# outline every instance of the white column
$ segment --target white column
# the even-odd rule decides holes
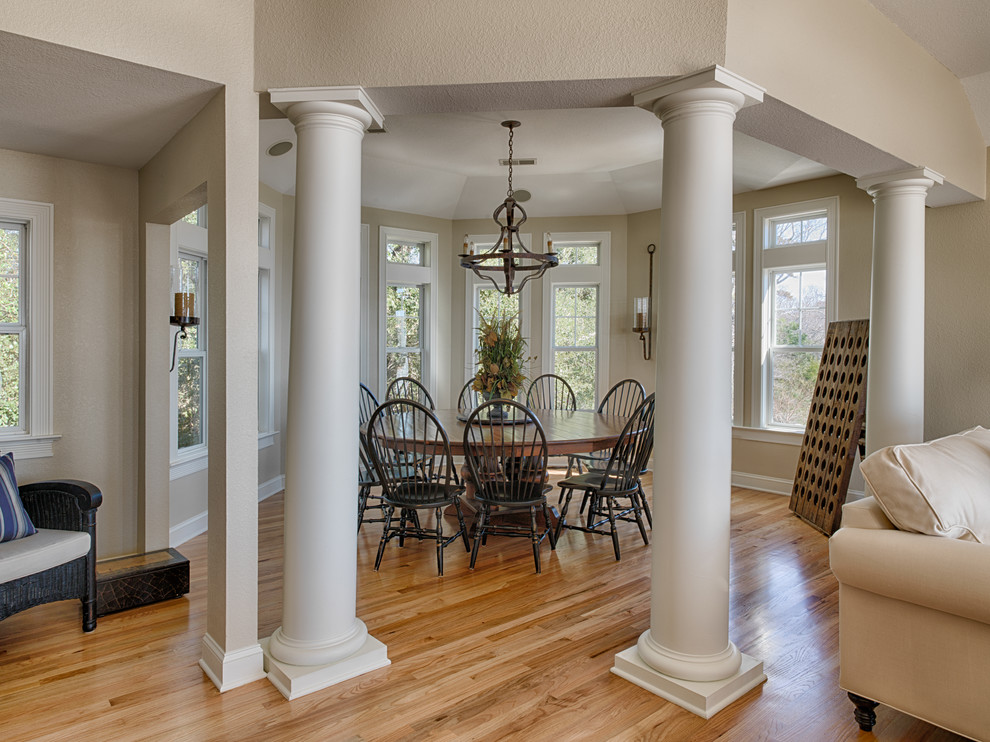
[[[877,175],[857,180],[857,185],[868,192],[875,200],[867,396],[866,429],[868,454],[889,445],[923,442],[924,438],[925,209],[927,192],[936,183],[942,184],[942,176],[926,167]]]
[[[618,654],[612,671],[706,718],[765,680],[761,663],[742,655],[728,637],[731,458],[730,268],[732,203],[732,128],[736,112],[745,105],[762,101],[762,89],[718,67],[637,94],[635,104],[652,109],[664,124],[663,187],[660,234],[656,442],[654,458],[654,521],[650,627],[636,645]]]
[[[297,133],[297,164],[289,377],[288,388],[283,620],[265,646],[269,680],[290,699],[389,664],[385,645],[370,636],[364,623],[356,617],[357,434],[360,338],[356,318],[360,300],[360,235],[361,145],[365,129],[381,115],[361,88],[272,90],[272,102],[286,112]]]

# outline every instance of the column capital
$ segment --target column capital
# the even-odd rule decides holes
[[[919,167],[876,174],[857,179],[856,183],[857,187],[874,196],[888,188],[895,187],[920,187],[926,191],[934,185],[941,185],[944,180],[943,176],[937,172],[925,167]]]
[[[337,86],[335,87],[302,87],[273,89],[269,90],[272,104],[287,115],[292,106],[302,103],[333,103],[351,106],[358,109],[371,118],[371,123],[365,125],[383,129],[384,116],[361,86]]]
[[[655,112],[662,100],[679,93],[687,91],[708,89],[713,90],[730,90],[743,95],[743,101],[739,109],[762,102],[765,89],[733,73],[717,64],[703,70],[671,80],[635,93],[633,98],[635,106]]]

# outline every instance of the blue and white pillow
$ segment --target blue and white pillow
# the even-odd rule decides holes
[[[4,542],[35,534],[36,530],[24,508],[20,497],[14,471],[13,452],[0,456],[0,542]]]

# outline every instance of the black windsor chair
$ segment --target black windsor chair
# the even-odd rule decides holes
[[[411,377],[398,377],[389,384],[386,391],[386,400],[399,399],[413,400],[425,406],[432,411],[437,408],[432,397],[424,385],[418,380]]]
[[[455,481],[448,436],[432,412],[420,403],[405,399],[388,400],[376,410],[369,423],[367,437],[372,460],[382,483],[382,498],[385,509],[384,525],[375,563],[375,571],[379,568],[387,542],[397,536],[401,548],[407,539],[435,540],[438,574],[443,576],[443,549],[460,537],[467,552],[471,547],[459,500],[464,489]],[[450,537],[443,534],[443,508],[454,505],[460,529]],[[421,526],[416,513],[423,509],[435,511],[435,529],[431,530]],[[407,461],[417,461],[415,471],[411,473]],[[431,471],[432,477],[423,476],[423,471]],[[395,510],[399,511],[398,525],[395,522]]]
[[[553,374],[544,374],[535,378],[528,388],[525,405],[531,409],[554,409],[576,411],[576,397],[568,382],[560,376]]]
[[[645,502],[640,477],[653,450],[655,398],[651,393],[633,413],[624,428],[603,469],[566,478],[557,483],[565,497],[556,528],[556,536],[564,528],[611,536],[616,561],[620,559],[620,549],[616,521],[635,522],[638,526],[645,545],[649,543],[646,527],[641,515]],[[589,501],[586,526],[569,525],[565,520],[574,490],[583,491]]]
[[[500,400],[488,402],[475,409],[468,418],[464,433],[464,452],[468,470],[476,489],[475,498],[479,505],[470,568],[475,566],[480,546],[486,544],[488,536],[528,537],[531,541],[537,574],[541,571],[540,544],[545,537],[549,539],[552,551],[556,549],[556,535],[552,527],[545,494],[553,488],[548,484],[546,436],[539,421],[528,408],[514,401]],[[529,522],[527,526],[512,524],[504,514],[529,510]],[[537,508],[541,509],[545,527],[540,533],[537,523]],[[493,522],[493,509],[497,511]],[[491,413],[500,410],[500,415]]]

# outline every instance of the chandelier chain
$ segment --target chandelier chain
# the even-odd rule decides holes
[[[508,182],[507,197],[512,197],[513,195],[512,181],[513,167],[513,147],[514,127],[509,126],[508,149],[509,158],[508,159]]]

